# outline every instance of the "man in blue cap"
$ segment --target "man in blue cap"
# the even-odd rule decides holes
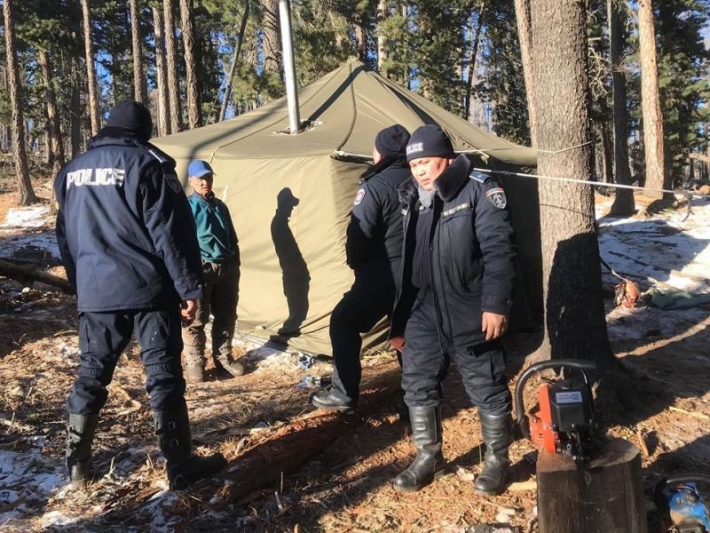
[[[204,297],[198,300],[195,320],[183,327],[185,374],[188,382],[197,383],[204,381],[204,355],[206,340],[205,329],[211,313],[214,317],[212,327],[212,356],[216,368],[235,377],[244,375],[244,367],[231,359],[232,343],[236,323],[240,272],[240,257],[237,235],[227,206],[216,197],[212,189],[214,173],[209,163],[203,160],[193,160],[188,167],[189,183],[194,192],[187,198],[195,221],[205,281]]]

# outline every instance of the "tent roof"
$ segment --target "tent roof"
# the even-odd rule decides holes
[[[476,152],[502,162],[523,166],[535,166],[536,158],[534,149],[516,145],[478,128],[420,96],[399,86],[367,68],[360,62],[352,60],[299,91],[300,119],[308,124],[307,130],[297,135],[288,135],[288,112],[286,99],[282,98],[255,110],[226,121],[162,138],[155,143],[175,158],[229,159],[262,158],[284,158],[308,155],[337,155],[371,157],[374,138],[380,130],[397,122],[411,131],[426,123],[438,123],[450,136],[457,151]]]

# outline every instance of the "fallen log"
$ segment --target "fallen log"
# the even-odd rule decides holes
[[[253,446],[247,448],[232,463],[226,471],[216,476],[219,483],[223,485],[215,499],[214,490],[215,480],[204,482],[205,486],[198,486],[189,491],[196,501],[211,501],[212,506],[221,507],[240,500],[265,487],[274,487],[283,475],[294,471],[320,453],[323,449],[363,420],[371,416],[392,400],[396,392],[400,390],[400,379],[401,375],[399,367],[375,376],[369,381],[364,381],[356,415],[349,416],[318,411],[303,416],[269,434]]]
[[[0,259],[0,276],[4,276],[18,281],[22,283],[33,282],[35,281],[60,288],[65,294],[74,294],[69,282],[66,278],[60,277],[46,272],[34,266],[14,263],[6,260]]]

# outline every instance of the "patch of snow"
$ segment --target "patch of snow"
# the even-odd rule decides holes
[[[18,234],[15,232],[0,231],[0,237],[2,237],[2,252],[0,252],[0,257],[12,258],[23,250],[31,249],[44,250],[57,261],[60,256],[54,229],[35,233],[30,232]]]
[[[26,207],[10,208],[7,213],[5,225],[2,227],[17,228],[38,228],[52,223],[55,218],[51,214],[48,206],[35,206],[31,207]]]

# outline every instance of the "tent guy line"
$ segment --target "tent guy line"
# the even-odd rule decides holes
[[[586,185],[627,189],[651,192],[660,192],[674,194],[679,194],[688,197],[710,198],[710,195],[701,193],[683,190],[657,189],[650,189],[640,186],[610,183],[600,182],[596,182],[574,178],[548,176],[544,175],[521,173],[483,168],[475,167],[474,170],[487,173],[502,174],[534,179],[556,181],[582,184]]]

